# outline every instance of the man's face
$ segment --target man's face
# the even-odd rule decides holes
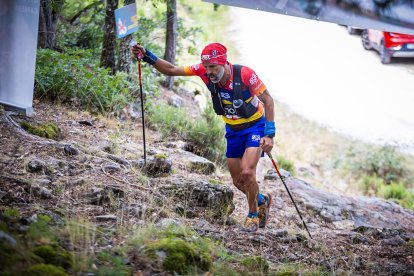
[[[203,64],[203,68],[204,67],[209,78],[213,83],[217,83],[221,80],[224,75],[225,69],[224,70],[224,65],[220,65],[206,62],[204,63]]]

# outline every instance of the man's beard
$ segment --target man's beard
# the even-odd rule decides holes
[[[209,74],[210,81],[214,83],[219,83],[219,81],[223,78],[224,74],[225,71],[224,66],[220,66],[220,71],[216,74]]]

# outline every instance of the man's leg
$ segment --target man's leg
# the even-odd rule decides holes
[[[227,163],[235,186],[246,195],[248,201],[250,213],[257,212],[257,201],[259,190],[256,179],[256,169],[258,162],[260,158],[261,150],[259,147],[247,147],[242,158],[228,158]]]

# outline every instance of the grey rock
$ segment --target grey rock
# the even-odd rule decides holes
[[[273,237],[276,238],[284,237],[288,235],[288,231],[283,229],[269,229],[268,234]]]
[[[110,199],[117,198],[124,198],[125,196],[125,192],[123,188],[123,187],[116,185],[108,185],[103,188],[94,187],[90,190],[83,196],[86,198],[86,203],[97,205],[101,205],[110,202]]]
[[[130,162],[127,160],[117,156],[110,154],[108,154],[107,157],[108,158],[118,163],[119,164],[123,165],[127,167],[131,166],[130,165]]]
[[[412,232],[414,229],[414,212],[403,208],[396,203],[377,198],[361,197],[351,197],[333,194],[314,187],[299,179],[291,177],[285,180],[296,202],[302,203],[307,209],[311,209],[315,213],[328,222],[336,224],[338,227],[340,221],[353,222],[355,227],[362,226],[367,226],[376,228],[405,229]]]
[[[2,241],[14,247],[16,244],[16,240],[11,236],[0,230],[0,241]]]
[[[176,107],[181,107],[183,104],[183,98],[175,94],[171,95],[168,95],[167,97],[167,101],[169,105]]]
[[[131,118],[136,119],[140,119],[142,116],[141,107],[141,103],[139,102],[134,102],[129,104],[126,110],[128,116],[129,115]]]
[[[31,173],[35,173],[42,172],[46,171],[46,163],[41,160],[35,159],[31,159],[33,160],[29,160],[26,165],[26,170]]]
[[[81,120],[77,122],[80,123],[78,124],[89,126],[93,126],[93,121],[91,120]]]
[[[66,184],[67,187],[72,187],[81,186],[85,184],[86,182],[84,178],[79,178],[81,179],[73,179],[69,180]]]
[[[50,218],[51,218],[54,223],[58,225],[64,225],[64,221],[62,220],[61,216],[54,212],[48,210],[44,210],[40,212],[41,214],[46,215]]]
[[[156,225],[163,229],[172,226],[180,226],[181,224],[182,223],[178,220],[170,218],[164,218],[160,220]]]
[[[107,164],[103,166],[104,169],[106,173],[112,173],[121,171],[121,167],[117,164],[113,163],[111,164]]]
[[[64,153],[67,155],[79,155],[80,153],[80,152],[77,148],[70,144],[66,144],[68,145],[64,145]]]
[[[51,190],[48,189],[43,187],[40,187],[38,192],[41,197],[45,199],[53,198],[51,197],[53,196]]]
[[[381,243],[383,245],[400,246],[405,245],[406,243],[400,236],[397,236],[382,240]]]
[[[113,142],[105,140],[101,141],[99,141],[98,144],[99,149],[108,153],[114,153],[115,149],[115,144]]]
[[[126,212],[130,215],[140,218],[144,215],[146,208],[146,207],[140,204],[128,204],[123,206]]]
[[[187,143],[183,141],[172,141],[174,142],[169,142],[165,144],[165,147],[170,148],[174,148],[183,150],[187,147],[186,146]]]
[[[98,188],[94,187],[87,193],[83,196],[85,197],[87,202],[91,204],[99,205],[103,203],[105,199],[104,191],[102,188]]]
[[[319,225],[315,223],[307,223],[307,227],[311,229],[316,229],[320,228],[320,225]]]
[[[113,215],[98,215],[100,216],[95,216],[95,219],[98,221],[102,221],[100,222],[107,221],[115,221],[117,220],[117,216]]]
[[[200,207],[204,210],[208,210],[211,214],[211,216],[217,218],[231,214],[234,210],[233,197],[233,192],[229,187],[222,185],[214,185],[204,180],[183,178],[181,178],[174,180],[166,180],[164,185],[159,188],[159,191],[165,195],[176,198],[180,201],[176,204],[180,206],[183,202],[187,207]]]
[[[165,174],[170,174],[172,170],[172,160],[169,158],[165,157],[161,155],[157,155],[147,158],[146,166],[143,159],[133,161],[132,165],[139,168],[142,168],[143,170],[148,176],[155,177],[161,176]]]
[[[186,167],[188,171],[207,175],[214,173],[216,168],[215,167],[214,163],[205,158],[196,155],[192,155],[194,156],[188,157],[185,160]]]
[[[271,169],[270,171],[269,169],[264,177],[265,180],[276,180],[280,179],[279,175],[278,175],[276,170],[275,169]],[[290,172],[283,169],[279,168],[280,173],[283,179],[291,177],[291,173]]]
[[[39,178],[36,179],[36,183],[40,185],[41,186],[49,186],[47,185],[51,184],[52,181],[51,181],[50,177],[46,176],[45,177]]]

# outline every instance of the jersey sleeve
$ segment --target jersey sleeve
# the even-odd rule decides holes
[[[241,71],[241,78],[243,83],[249,90],[252,96],[256,95],[257,96],[261,95],[266,89],[266,87],[264,84],[253,70],[249,68],[244,66]]]
[[[205,74],[205,70],[203,66],[199,63],[200,64],[195,64],[188,66],[184,66],[184,71],[186,76],[201,76]]]

